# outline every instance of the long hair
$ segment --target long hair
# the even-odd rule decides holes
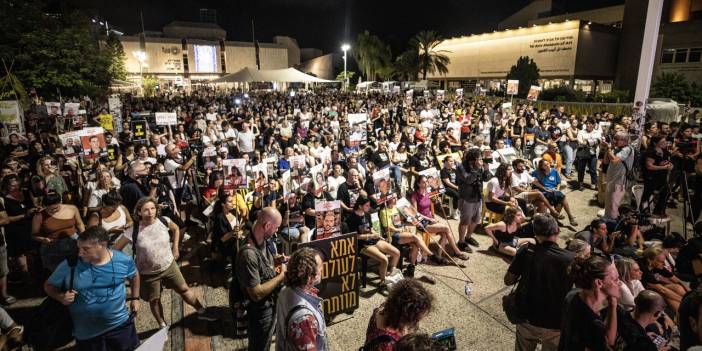
[[[148,196],[140,198],[135,206],[133,217],[134,218],[136,218],[141,219],[140,214],[140,212],[142,208],[146,203],[150,202],[154,204],[156,209],[156,217],[160,217],[160,209],[158,205],[158,201],[155,198]]]
[[[593,288],[595,279],[604,279],[606,274],[606,270],[611,264],[609,261],[599,256],[592,256],[586,259],[578,258],[574,259],[569,268],[569,274],[576,287],[587,290]]]
[[[631,277],[631,273],[633,269],[634,264],[638,264],[632,259],[623,257],[615,261],[615,266],[619,274],[622,281],[627,285],[629,285],[629,283],[632,279]]]
[[[511,182],[511,178],[507,176],[508,174],[508,169],[510,166],[509,164],[501,163],[496,170],[495,175],[495,176],[498,180],[498,185],[499,183],[500,188],[506,191],[508,188],[508,182],[512,183]]]
[[[515,220],[519,210],[511,206],[507,206],[505,209],[503,216],[503,221],[507,227],[509,225]]]

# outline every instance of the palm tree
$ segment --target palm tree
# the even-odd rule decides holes
[[[427,73],[437,73],[444,75],[449,72],[447,66],[450,62],[450,58],[444,54],[450,51],[442,50],[436,50],[436,48],[443,40],[442,36],[433,31],[422,31],[410,40],[410,46],[418,49],[419,69],[422,73],[422,79],[426,80]]]
[[[416,80],[419,72],[419,58],[417,48],[411,47],[404,52],[395,59],[395,67],[396,73],[399,79],[402,80],[412,81]]]
[[[384,77],[392,76],[392,70],[387,66],[391,66],[392,56],[390,46],[383,43],[379,37],[372,35],[366,30],[358,35],[355,43],[352,49],[354,56],[359,67],[368,80],[375,80],[379,75]]]

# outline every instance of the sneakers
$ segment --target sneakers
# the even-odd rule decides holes
[[[460,250],[469,253],[473,253],[473,251],[466,242],[458,242],[457,245]]]
[[[415,265],[411,264],[409,264],[406,268],[404,272],[404,276],[408,277],[413,278],[415,274]]]
[[[468,244],[474,246],[474,247],[478,247],[480,246],[479,242],[472,237],[467,237],[465,240]]]
[[[577,228],[578,224],[576,220],[575,221],[575,217],[571,217],[570,219],[569,217],[570,225]]]

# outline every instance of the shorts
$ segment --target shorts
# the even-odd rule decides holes
[[[127,321],[121,325],[93,338],[85,340],[76,340],[77,348],[78,351],[92,351],[135,350],[139,345],[139,340],[134,321],[134,315],[130,315]]]
[[[550,204],[554,206],[562,204],[565,198],[565,195],[561,192],[557,190],[553,192],[545,192],[541,191]]]
[[[517,248],[518,242],[518,238],[514,237],[511,241],[503,241],[499,242],[499,245],[500,247],[507,246],[515,248]]]
[[[479,224],[481,223],[482,201],[474,202],[469,202],[464,200],[460,200],[459,209],[460,207],[460,225]]]
[[[391,237],[391,244],[394,246],[399,246],[400,244],[400,233],[398,232],[394,233],[393,233]]]
[[[8,258],[7,245],[2,245],[4,246],[0,246],[0,278],[7,276],[9,273],[8,262]]]
[[[150,302],[159,299],[161,295],[162,285],[168,288],[174,289],[180,286],[187,284],[175,260],[174,260],[168,268],[162,272],[154,274],[145,274],[141,275],[140,290],[141,299],[145,301]]]

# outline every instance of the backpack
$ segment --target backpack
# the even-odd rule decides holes
[[[360,347],[358,351],[373,351],[377,349],[381,345],[385,344],[389,344],[394,345],[397,341],[391,335],[387,334],[381,334],[371,340],[367,343]]]
[[[46,297],[37,309],[37,312],[26,326],[24,334],[26,340],[36,351],[51,350],[65,345],[73,340],[73,325],[68,306],[65,306],[51,297]],[[74,255],[67,257],[68,264],[70,268],[70,277],[68,290],[62,286],[62,291],[68,291],[73,290],[75,268],[77,264],[78,256]]]

